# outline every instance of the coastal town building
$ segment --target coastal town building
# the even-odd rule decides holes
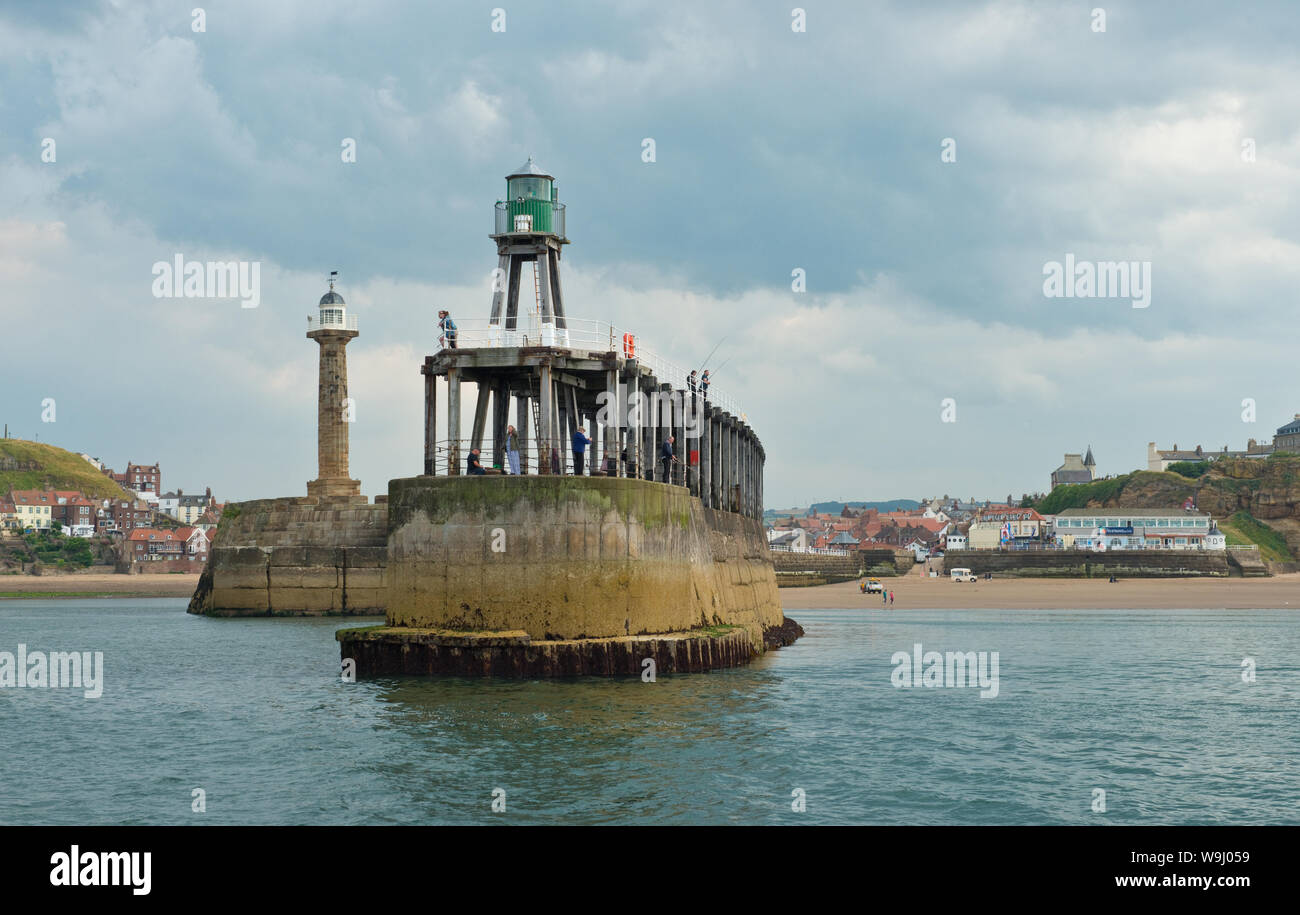
[[[1051,485],[1053,489],[1060,485],[1076,484],[1092,482],[1096,477],[1096,464],[1089,444],[1086,455],[1066,453],[1064,459],[1063,464],[1051,473]]]
[[[147,503],[141,500],[133,499],[117,499],[110,502],[107,513],[113,523],[113,530],[127,532],[140,527],[148,527],[154,523],[156,516],[155,510]]]
[[[1017,509],[981,511],[975,521],[971,523],[968,532],[969,549],[993,549],[1040,541],[1044,534],[1044,519],[1035,509]]]
[[[1107,550],[1158,549],[1179,550],[1225,549],[1226,541],[1209,514],[1192,509],[1134,508],[1093,509],[1072,507],[1056,514],[1053,525],[1053,537],[1056,544],[1064,548]]]
[[[1291,453],[1300,453],[1300,414],[1295,414],[1292,421],[1278,428],[1275,435],[1273,445],[1274,450]]]
[[[159,465],[141,465],[128,462],[127,469],[124,475],[126,487],[138,493],[143,493],[147,492],[156,493],[161,489],[160,482],[161,478]]]
[[[209,487],[203,495],[186,494],[181,490],[165,493],[160,496],[157,504],[159,512],[167,515],[186,525],[194,525],[214,503]]]
[[[21,530],[47,530],[52,527],[55,498],[52,492],[39,490],[13,490],[10,497],[15,507],[16,527]]]
[[[139,527],[127,532],[124,542],[124,558],[133,563],[174,559],[184,559],[186,554],[186,541],[181,538],[179,531]]]
[[[54,502],[51,508],[52,521],[58,521],[72,536],[89,536],[94,533],[97,520],[98,503],[88,498],[79,491],[52,491]]]
[[[1275,447],[1266,443],[1259,443],[1254,439],[1249,439],[1246,451],[1229,451],[1226,445],[1219,451],[1206,450],[1199,444],[1192,450],[1179,449],[1176,443],[1171,450],[1158,449],[1155,442],[1149,442],[1147,451],[1148,471],[1166,471],[1171,464],[1217,460],[1221,458],[1265,458],[1274,452]]]

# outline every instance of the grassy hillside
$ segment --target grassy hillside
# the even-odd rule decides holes
[[[0,458],[9,458],[21,462],[34,461],[40,466],[39,470],[0,470],[0,493],[7,494],[10,489],[41,489],[78,490],[95,499],[120,498],[128,495],[119,485],[75,453],[54,446],[17,439],[0,439]]]
[[[1219,522],[1219,527],[1226,536],[1228,545],[1246,545],[1255,544],[1259,547],[1261,558],[1267,561],[1284,562],[1294,561],[1294,557],[1282,535],[1272,528],[1243,511],[1238,511],[1229,518]]]

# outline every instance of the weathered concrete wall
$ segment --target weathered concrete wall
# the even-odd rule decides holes
[[[853,554],[844,556],[795,552],[773,551],[771,555],[777,573],[790,573],[813,572],[824,575],[856,577],[861,568],[860,558]]]
[[[190,607],[190,612],[217,615],[381,615],[386,610],[387,508],[385,504],[367,504],[363,497],[312,500],[291,498],[251,501],[228,506],[210,551],[210,558]]]
[[[1025,577],[1108,577],[1113,574],[1122,577],[1224,577],[1229,575],[1229,566],[1223,551],[1110,551],[1103,553],[1077,550],[1013,551],[960,550],[947,552],[943,559],[944,575],[954,568],[970,568],[977,576],[987,572]]]
[[[675,632],[715,625],[742,625],[758,650],[762,650],[764,629],[784,623],[772,564],[760,522],[734,514],[706,509],[683,488],[621,478],[479,476],[475,477],[417,477],[389,481],[388,625],[443,630],[521,630],[535,640],[585,639]]]
[[[886,549],[857,550],[859,561],[866,575],[878,577],[892,575],[903,575],[908,573],[915,564],[914,554],[907,550]]]

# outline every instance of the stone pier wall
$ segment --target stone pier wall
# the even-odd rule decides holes
[[[193,613],[213,615],[381,615],[386,611],[387,507],[382,501],[372,505],[360,496],[316,499],[288,498],[252,501],[228,505],[211,548],[209,560],[189,609]]]
[[[743,627],[756,651],[763,650],[763,631],[784,624],[771,558],[758,520],[706,508],[684,488],[625,478],[539,476],[482,476],[474,477],[416,477],[389,481],[388,626],[415,629],[470,631],[519,631],[532,640],[593,639],[679,632],[722,624]]]

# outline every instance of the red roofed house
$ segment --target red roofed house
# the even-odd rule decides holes
[[[127,533],[124,544],[125,558],[131,562],[143,562],[185,558],[185,541],[176,535],[180,532],[171,530],[161,530],[145,527],[137,527]]]

